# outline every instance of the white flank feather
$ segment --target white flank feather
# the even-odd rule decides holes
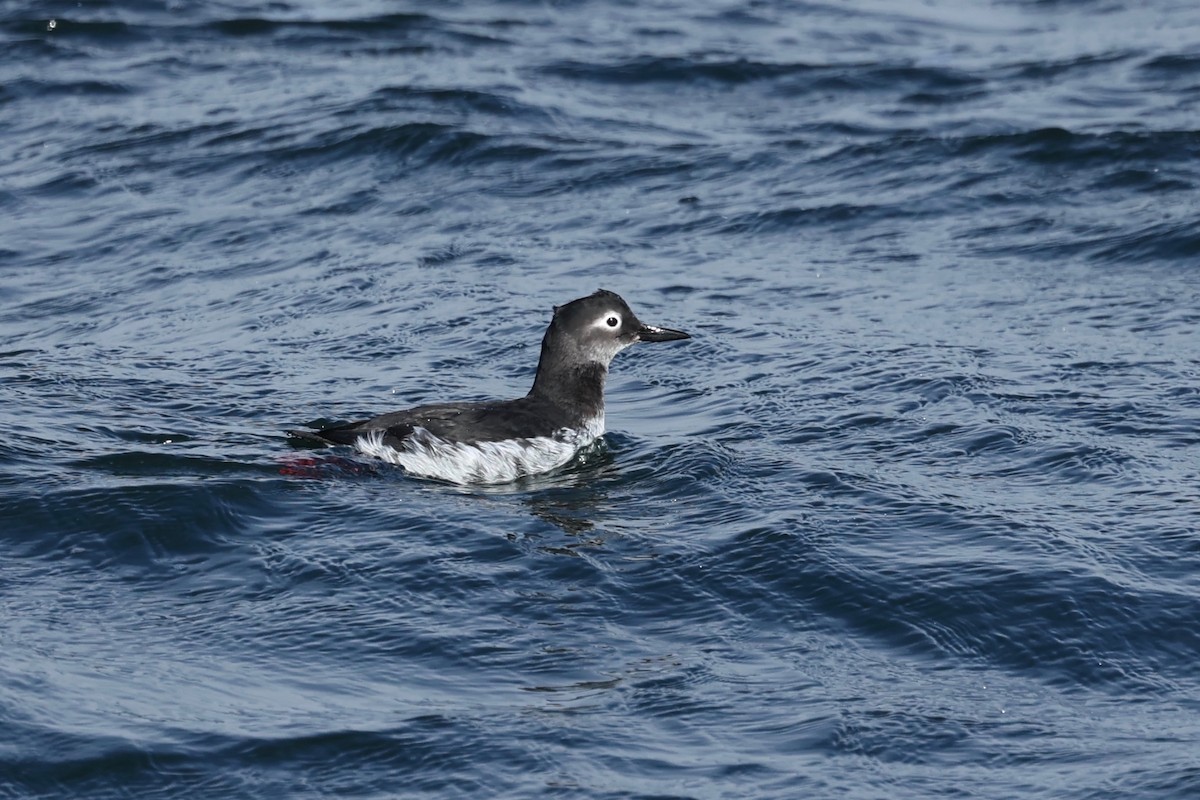
[[[356,440],[355,445],[359,452],[402,467],[409,474],[463,484],[498,484],[549,471],[568,463],[580,449],[590,444],[605,432],[604,419],[602,413],[577,430],[563,428],[550,437],[536,437],[469,444],[441,439],[422,427],[415,427],[411,435],[405,439],[400,450],[383,444],[383,431],[374,431]]]

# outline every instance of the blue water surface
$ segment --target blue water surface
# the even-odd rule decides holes
[[[1195,798],[1200,791],[1200,7],[1191,0],[925,0],[833,2],[243,2],[0,2],[0,798],[552,797],[557,798]],[[515,485],[473,489],[417,480],[351,452],[294,449],[282,431],[434,401],[521,396],[529,387],[550,308],[603,287],[621,293],[645,321],[691,331],[691,341],[631,348],[612,364],[605,438],[562,471]]]

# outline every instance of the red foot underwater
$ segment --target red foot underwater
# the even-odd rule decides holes
[[[279,472],[283,476],[311,479],[322,479],[350,476],[377,475],[379,471],[373,467],[354,460],[337,456],[323,456],[319,457],[303,456],[285,458]]]

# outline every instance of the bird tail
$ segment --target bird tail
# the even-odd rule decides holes
[[[288,436],[297,440],[302,444],[315,445],[353,445],[365,432],[362,427],[362,421],[357,421],[344,424],[326,427],[318,430],[304,430],[292,429],[287,431]]]
[[[297,444],[316,446],[327,446],[336,443],[324,437],[321,431],[290,429],[285,432],[291,441]]]

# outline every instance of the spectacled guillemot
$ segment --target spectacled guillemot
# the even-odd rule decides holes
[[[400,466],[409,474],[463,484],[495,484],[545,472],[566,464],[580,450],[605,433],[604,388],[609,363],[618,352],[638,342],[659,342],[691,338],[686,332],[642,324],[624,300],[613,292],[601,290],[556,308],[544,336],[534,384],[527,395],[515,400],[430,404],[316,431],[287,431],[292,436],[312,443],[353,445],[360,452]]]

